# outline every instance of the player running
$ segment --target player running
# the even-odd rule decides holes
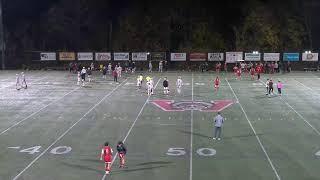
[[[169,94],[170,90],[169,92],[169,83],[167,79],[167,77],[165,77],[163,82],[164,92],[165,95]]]
[[[85,86],[85,79],[87,71],[86,70],[84,66],[83,69],[82,69],[80,74],[81,74],[82,87],[83,86]]]
[[[176,82],[177,91],[180,95],[181,91],[181,90],[183,83],[183,82],[181,78],[181,76],[179,76]]]
[[[16,89],[19,90],[21,89],[20,78],[20,74],[16,74]]]
[[[143,79],[143,78],[142,74],[140,74],[137,79],[137,86],[140,90],[142,85]]]
[[[255,69],[252,65],[250,69],[251,80],[254,80],[255,78]]]
[[[266,90],[266,95],[270,94],[269,93],[269,82],[270,80],[268,78],[265,84]]]
[[[274,90],[273,87],[273,83],[272,79],[270,79],[269,84],[269,98],[271,94],[273,95],[274,94],[273,91]]]
[[[219,61],[216,65],[216,71],[219,75],[221,68],[221,63]]]
[[[220,80],[218,76],[217,76],[215,80],[214,81],[214,85],[215,91],[216,93],[219,89],[220,84]]]
[[[90,67],[87,68],[88,81],[91,82],[92,80],[92,68]]]
[[[106,142],[103,147],[101,153],[100,160],[103,160],[105,163],[105,174],[110,174],[111,169],[112,157],[113,151],[109,145],[109,144],[110,143]]]
[[[117,145],[117,150],[120,162],[119,168],[124,168],[125,166],[125,156],[127,152],[127,150],[125,146],[122,141],[119,141]]]
[[[24,87],[22,88],[27,89],[27,85],[25,76],[24,72],[21,72],[21,87]]]

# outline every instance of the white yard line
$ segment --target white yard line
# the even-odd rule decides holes
[[[193,120],[194,114],[193,116],[194,111],[192,108],[191,113],[191,118],[190,135],[190,159],[189,166],[190,164],[189,169],[189,180],[192,180],[193,176]],[[192,80],[191,84],[192,88],[192,103],[194,100],[194,81],[193,72],[192,74]]]
[[[276,169],[265,148],[262,143],[253,126],[247,115],[247,114],[239,100],[232,87],[227,79],[225,78],[226,81],[231,90],[239,105],[247,120],[247,121],[249,124],[252,130],[253,131],[258,142],[268,161],[273,171],[276,176],[277,180],[281,180],[281,179]]]
[[[27,120],[38,113],[45,109],[49,106],[64,98],[66,96],[79,89],[81,87],[78,87],[74,89],[65,94],[61,97],[53,101],[45,106],[34,112],[28,116],[12,125],[6,129],[0,132],[0,135],[2,135],[7,132],[13,128],[17,126],[23,122]]]
[[[15,180],[16,180],[26,171],[38,160],[51,148],[60,140],[67,134],[81,121],[91,112],[99,105],[122,85],[129,79],[127,79],[122,82],[122,83],[118,85],[111,91],[107,94],[98,102],[89,109],[82,117],[71,126],[61,135],[50,145],[38,156],[34,159],[19,173],[12,179]]]
[[[136,118],[132,124],[127,132],[125,137],[124,138],[122,142],[124,143],[127,139],[136,123],[143,111],[151,96],[149,96],[141,108]],[[113,164],[117,157],[118,153],[116,153],[113,158],[113,159],[111,163],[111,168]],[[154,88],[155,90],[157,86],[161,79],[161,77],[157,82]],[[106,179],[106,175],[103,175],[102,180],[105,180]]]
[[[291,109],[304,121],[307,125],[311,128],[319,135],[320,135],[320,131],[317,129],[307,120],[297,111],[283,98],[280,96],[279,96],[282,101]],[[263,82],[262,80],[259,81]],[[281,80],[280,78],[279,80]]]

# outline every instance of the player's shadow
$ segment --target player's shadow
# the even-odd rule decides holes
[[[112,176],[113,175],[121,174],[131,172],[143,171],[156,169],[161,168],[167,167],[169,165],[160,165],[156,166],[149,167],[133,168],[127,168],[120,170],[116,170],[112,172]]]
[[[60,163],[66,166],[78,169],[85,170],[94,171],[98,173],[101,173],[101,170],[97,169],[82,165],[76,164],[74,164],[63,162]]]
[[[254,96],[255,99],[263,99],[274,98],[278,97],[278,95],[274,95],[269,97],[268,95],[261,95],[257,96]]]
[[[227,139],[242,138],[253,137],[256,135],[254,134],[247,134],[243,135],[231,136],[223,137],[223,139]],[[194,132],[191,134],[196,136],[200,137],[207,138],[212,138],[212,136],[210,136],[202,134],[195,132]],[[190,131],[178,130],[181,132],[186,134],[190,134],[192,133]],[[261,132],[260,134],[256,134],[259,136],[263,135]]]
[[[192,136],[193,135],[205,138],[211,138],[213,137],[209,136],[195,132],[192,132]],[[191,134],[191,132],[189,131],[181,130],[177,130],[180,131],[182,133],[187,134]]]
[[[136,166],[153,165],[162,165],[167,164],[171,164],[174,162],[162,161],[150,161],[152,162],[147,162],[136,164]]]

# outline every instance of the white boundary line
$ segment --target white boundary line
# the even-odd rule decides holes
[[[147,103],[148,103],[151,96],[148,96],[147,100],[145,102],[139,112],[136,118],[132,124],[131,125],[128,131],[127,132],[127,133],[122,142],[125,142],[130,134],[137,121],[142,113]],[[117,157],[118,153],[118,151],[113,158],[112,162],[111,163],[111,168],[113,164]],[[157,86],[161,79],[160,77],[156,84],[154,89],[156,89]],[[105,180],[106,179],[106,175],[104,174],[102,178],[102,180]]]
[[[320,135],[320,133],[318,129],[317,129],[307,120],[297,111],[283,98],[280,96],[279,96],[282,101],[291,109],[303,120],[306,124],[310,127],[319,135]],[[259,81],[263,82],[262,80]],[[279,80],[281,80],[280,78]]]
[[[190,171],[189,174],[189,180],[192,180],[193,176],[193,120],[194,114],[193,116],[194,111],[195,110],[191,109],[191,116],[190,120],[191,118],[190,133],[190,148],[189,153],[190,151],[190,156],[189,171]],[[192,84],[191,82],[192,90],[192,103],[194,100],[194,81],[193,72],[192,74]]]
[[[273,164],[273,163],[263,145],[252,124],[248,117],[246,112],[243,107],[234,91],[229,82],[225,77],[225,79],[226,81],[238,103],[246,118],[252,130],[253,131],[258,142],[268,161],[278,180],[282,180],[281,179],[276,169]]]
[[[35,115],[43,110],[49,106],[57,102],[62,99],[66,96],[79,89],[81,87],[77,87],[65,94],[61,97],[53,101],[41,108],[37,111],[34,112],[25,118],[17,122],[6,129],[0,132],[0,136],[7,132],[13,128],[17,126],[23,122],[27,120],[31,117]]]
[[[60,140],[68,133],[81,121],[93,110],[105,100],[122,85],[129,79],[127,79],[122,82],[122,83],[118,85],[111,91],[107,94],[98,102],[89,109],[82,117],[71,126],[61,135],[50,145],[38,156],[34,159],[18,174],[12,179],[15,180],[16,180],[26,171],[39,159],[51,148]]]

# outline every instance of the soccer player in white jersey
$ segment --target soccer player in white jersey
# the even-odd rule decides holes
[[[152,96],[154,93],[154,83],[153,78],[150,79],[151,91]]]
[[[77,77],[77,85],[80,85],[81,77],[81,75],[79,71],[78,70]]]
[[[82,70],[81,69],[81,74],[82,86],[85,86],[85,79],[87,71],[86,70],[84,66]]]
[[[24,72],[21,72],[21,86],[25,89],[27,89],[27,84]]]
[[[181,90],[183,83],[183,82],[180,76],[179,76],[176,82],[177,91],[180,95],[181,92]]]
[[[121,65],[120,64],[119,62],[118,64],[117,71],[118,77],[121,77],[122,69]]]
[[[16,89],[19,90],[21,89],[20,78],[20,74],[16,74]]]
[[[112,66],[110,62],[108,65],[108,72],[110,76],[112,73]]]

